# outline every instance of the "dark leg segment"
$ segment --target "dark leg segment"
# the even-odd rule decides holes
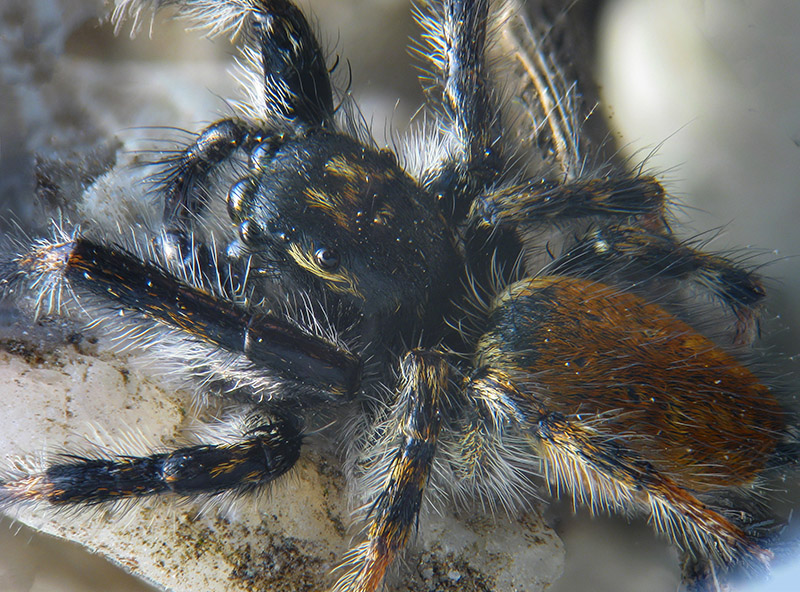
[[[751,343],[758,333],[758,317],[760,305],[767,294],[758,276],[737,266],[727,258],[694,249],[679,241],[671,235],[649,232],[640,228],[623,226],[598,229],[583,239],[567,253],[556,260],[553,265],[553,271],[560,274],[590,276],[599,279],[618,273],[627,280],[636,282],[659,278],[669,280],[691,280],[708,290],[731,310],[736,318],[734,343],[743,344]]]
[[[200,445],[181,448],[171,452],[142,457],[85,458],[80,456],[64,455],[61,462],[51,465],[40,474],[28,475],[0,483],[0,504],[30,501],[44,501],[53,505],[94,504],[157,494],[172,493],[186,496],[227,492],[243,492],[266,484],[287,472],[298,460],[302,437],[294,419],[253,415],[246,420],[247,429],[236,442],[217,445]]]
[[[43,246],[17,259],[19,279],[30,282],[55,283],[66,280],[72,289],[101,297],[112,307],[136,311],[148,319],[183,331],[197,340],[236,353],[241,353],[253,362],[286,378],[318,387],[322,391],[335,396],[351,397],[358,391],[362,364],[355,355],[319,337],[306,333],[295,325],[278,317],[251,312],[233,302],[215,296],[205,290],[183,283],[158,266],[144,262],[121,248],[104,246],[81,237],[68,242]],[[47,298],[50,294],[43,293],[40,298]]]
[[[127,18],[134,20],[134,30],[138,29],[142,11],[152,8],[158,10],[166,6],[175,7],[178,15],[192,21],[196,28],[207,30],[210,37],[229,35],[233,40],[244,39],[240,61],[251,76],[263,86],[263,96],[252,91],[251,103],[246,110],[251,111],[256,118],[268,122],[293,121],[307,126],[318,127],[330,123],[334,110],[331,84],[327,66],[319,44],[301,11],[289,0],[143,0],[118,0],[112,17],[118,26]]]
[[[475,228],[508,229],[562,221],[568,222],[579,217],[617,218],[623,225],[625,219],[636,218],[642,226],[605,226],[594,231],[554,262],[551,271],[558,274],[587,276],[601,279],[615,273],[634,282],[656,278],[693,281],[706,288],[732,311],[737,320],[734,341],[738,344],[750,343],[758,335],[758,314],[760,305],[766,294],[760,279],[754,274],[738,267],[729,259],[688,247],[672,236],[664,222],[665,206],[665,191],[653,177],[642,176],[633,178],[599,179],[562,184],[541,180],[502,188],[477,198],[471,207],[470,218]]]
[[[348,569],[333,589],[338,592],[373,592],[379,588],[386,572],[398,553],[404,548],[416,524],[423,497],[423,492],[433,464],[443,413],[448,406],[453,386],[452,369],[441,354],[414,350],[404,358],[401,370],[402,374],[397,403],[400,439],[380,492],[371,509],[371,522],[368,534],[368,540],[351,551],[341,569]]]
[[[441,15],[418,13],[418,20],[429,33],[424,37],[430,46],[419,49],[419,54],[433,63],[439,78],[436,83],[441,86],[443,115],[449,120],[449,130],[455,141],[455,149],[432,178],[425,181],[426,186],[443,201],[442,208],[447,215],[463,216],[473,196],[492,182],[500,168],[499,119],[493,104],[485,68],[486,35],[489,6],[488,0],[444,0],[441,4]]]
[[[511,228],[542,223],[551,224],[560,220],[570,221],[576,218],[593,216],[627,218],[651,215],[659,219],[663,217],[665,205],[665,193],[661,185],[652,177],[606,178],[578,181],[561,184],[543,180],[534,180],[521,184],[504,187],[476,198],[471,208],[470,217],[473,223],[482,226]]]
[[[268,111],[311,127],[320,127],[331,122],[334,110],[331,85],[326,62],[318,43],[301,11],[289,0],[253,0],[252,25],[252,36],[261,53]]]

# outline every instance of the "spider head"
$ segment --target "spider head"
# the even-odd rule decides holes
[[[459,268],[453,238],[433,199],[397,163],[392,152],[371,149],[346,136],[318,130],[299,137],[259,145],[251,153],[251,174],[231,187],[228,200],[228,213],[238,226],[239,238],[231,248],[245,250],[286,289],[310,293],[315,301],[340,302],[347,311],[355,311],[360,334],[371,341],[383,341],[391,334],[404,333],[440,313]]]

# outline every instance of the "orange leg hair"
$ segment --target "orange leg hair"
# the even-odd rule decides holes
[[[399,441],[394,445],[395,452],[384,475],[380,490],[370,509],[370,523],[367,540],[353,549],[340,568],[346,570],[333,589],[337,592],[372,592],[378,589],[389,567],[397,555],[405,546],[416,525],[424,490],[432,467],[443,414],[453,388],[452,368],[440,354],[417,350],[406,355],[401,366],[401,377],[394,417],[389,421],[398,423],[399,429],[387,432],[401,434]]]

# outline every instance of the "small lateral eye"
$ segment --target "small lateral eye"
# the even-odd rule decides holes
[[[325,247],[315,250],[314,256],[317,262],[323,269],[330,270],[334,269],[339,265],[340,259],[338,254],[334,250]]]

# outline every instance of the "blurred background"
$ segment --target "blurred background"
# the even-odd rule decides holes
[[[762,347],[775,352],[776,373],[786,377],[796,372],[800,341],[800,93],[800,4],[794,0],[607,0],[596,3],[595,53],[587,58],[596,72],[606,116],[623,150],[663,178],[670,193],[683,204],[689,235],[723,227],[723,233],[711,244],[714,249],[749,247],[768,280],[771,296]],[[97,142],[138,126],[167,124],[196,130],[226,110],[221,97],[231,96],[227,42],[208,43],[174,22],[158,22],[150,40],[145,33],[132,41],[125,32],[115,37],[109,23],[99,23],[101,0],[6,0],[0,10],[0,211],[10,207],[23,225],[35,225],[31,196],[34,184],[34,155],[80,155],[84,146],[98,151]],[[320,0],[300,2],[315,15],[324,46],[348,59],[354,92],[379,141],[393,131],[402,133],[421,100],[413,63],[405,50],[409,37],[417,34],[406,0]],[[617,518],[593,518],[557,503],[550,514],[566,544],[567,564],[564,577],[552,588],[557,592],[584,591],[672,592],[678,585],[676,552],[654,536],[647,524],[627,524]],[[151,590],[97,557],[92,557],[69,544],[42,537],[4,519],[0,524],[0,590],[9,592]],[[793,590],[798,574],[783,576],[779,567],[773,580],[759,590]],[[787,505],[797,506],[797,494],[791,492]]]

